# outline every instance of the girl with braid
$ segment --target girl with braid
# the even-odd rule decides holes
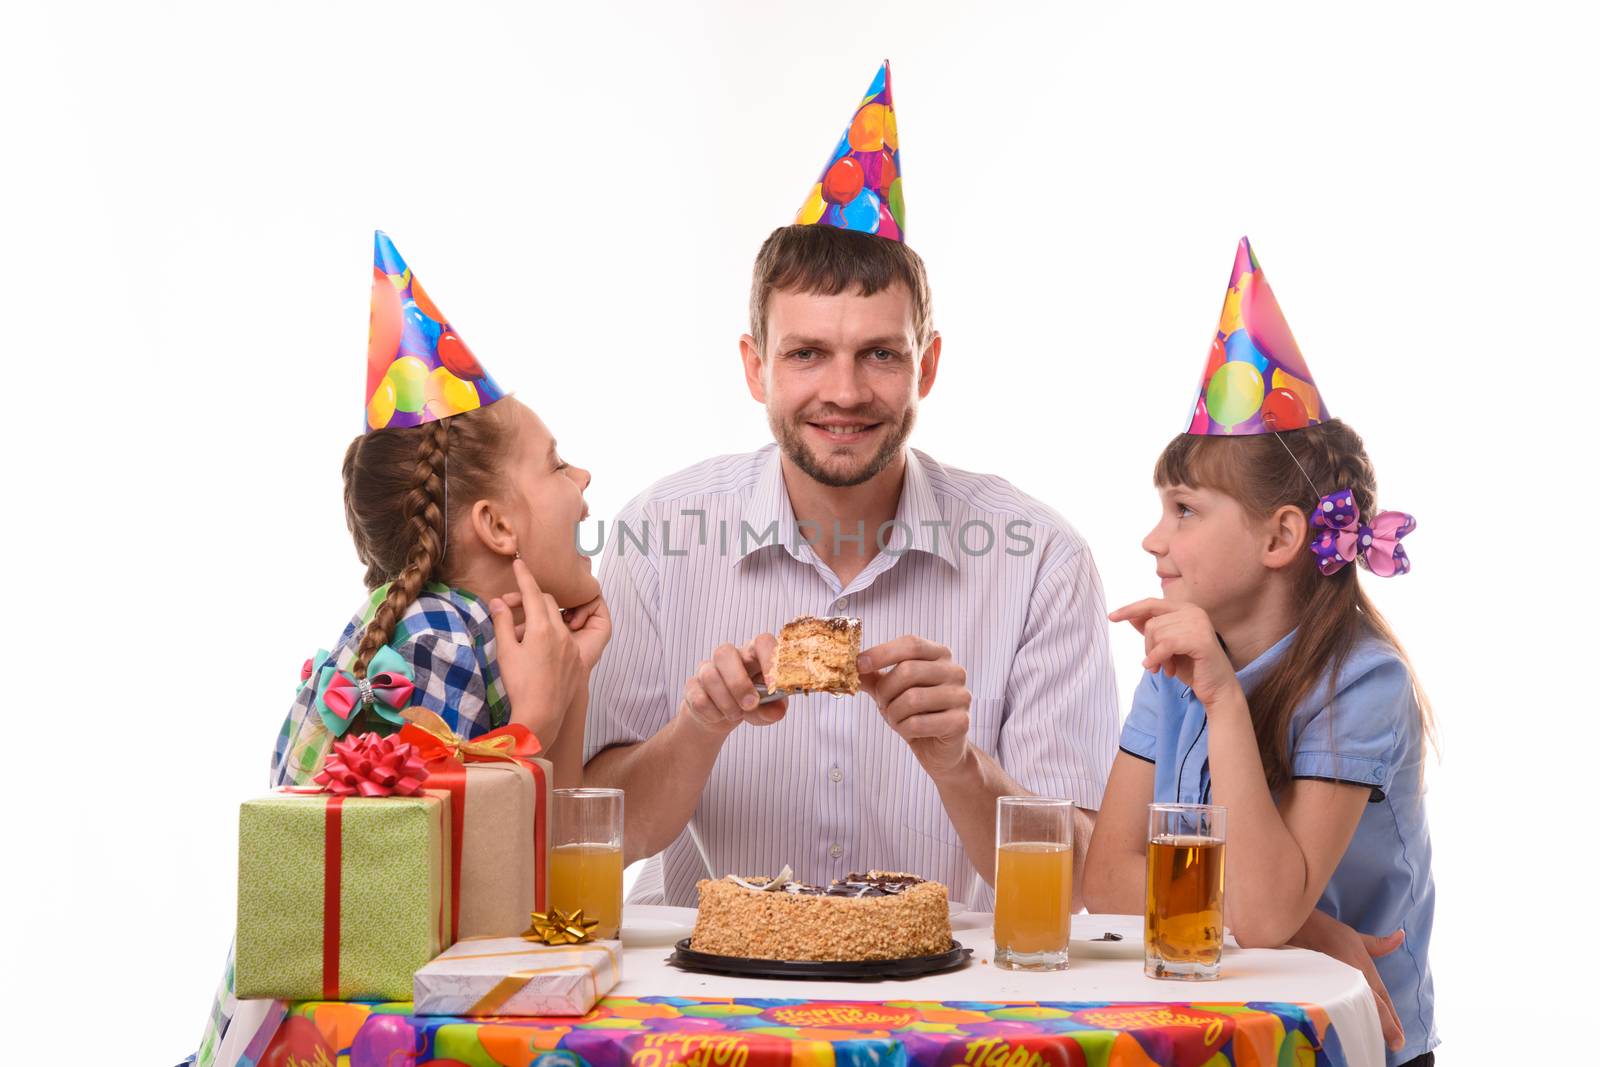
[[[1240,945],[1312,947],[1363,969],[1373,989],[1391,1064],[1432,1064],[1437,1038],[1428,951],[1434,906],[1430,840],[1423,798],[1423,763],[1432,717],[1398,640],[1359,582],[1360,569],[1385,578],[1411,569],[1400,540],[1416,526],[1409,514],[1378,510],[1374,470],[1358,434],[1329,415],[1247,241],[1242,242],[1190,428],[1167,445],[1154,469],[1163,514],[1142,545],[1154,558],[1163,596],[1120,607],[1109,618],[1133,624],[1145,638],[1145,675],[1137,687],[1085,864],[1083,894],[1091,912],[1142,913],[1145,908],[1147,804],[1212,803],[1227,808],[1225,893],[1220,917]]]
[[[350,443],[343,461],[345,515],[371,594],[332,648],[309,659],[273,758],[272,782],[300,784],[316,774],[333,740],[349,731],[398,729],[403,708],[419,705],[439,714],[455,732],[468,738],[515,721],[536,734],[561,786],[578,784],[589,674],[609,638],[609,620],[589,558],[577,551],[576,526],[588,513],[582,496],[591,475],[561,459],[550,431],[532,410],[501,391],[439,311],[386,235],[376,234],[365,432]]]
[[[300,686],[272,756],[272,785],[304,784],[316,774],[335,739],[353,731],[392,732],[403,724],[401,710],[420,705],[440,715],[453,731],[468,738],[515,721],[534,732],[559,786],[579,784],[589,676],[610,636],[610,621],[588,559],[577,550],[575,527],[587,514],[583,496],[591,475],[561,459],[549,430],[531,409],[501,391],[433,303],[386,235],[376,234],[368,360],[366,429],[346,450],[343,466],[345,516],[371,593],[333,646],[304,662]],[[200,1067],[215,1063],[240,1004],[233,995],[231,958],[194,1061]],[[270,1003],[250,1001],[251,1025],[236,1027],[247,1041]]]

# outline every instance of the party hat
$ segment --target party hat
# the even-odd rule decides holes
[[[798,225],[820,224],[868,233],[894,240],[904,241],[904,210],[897,125],[892,100],[889,65],[886,59],[858,107],[817,181],[795,219]]]
[[[365,424],[367,431],[389,427],[409,427],[444,418],[490,404],[504,395],[424,290],[387,234],[376,230],[375,237],[366,391]]]
[[[1212,342],[1188,434],[1225,436],[1250,435],[1298,429],[1326,421],[1331,418],[1249,242],[1247,237],[1240,240],[1218,328]]]

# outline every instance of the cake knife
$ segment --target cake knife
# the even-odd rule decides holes
[[[793,695],[790,690],[780,688],[769,690],[763,681],[753,680],[758,699],[758,706],[768,704],[787,697]]]

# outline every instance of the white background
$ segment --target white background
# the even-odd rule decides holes
[[[8,435],[7,916],[4,1041],[63,1049],[64,1062],[172,1063],[194,1046],[231,931],[236,803],[264,786],[269,752],[305,655],[335,639],[363,594],[340,508],[339,458],[360,423],[372,229],[385,228],[487,367],[546,417],[568,458],[595,470],[591,510],[605,518],[655,478],[713,454],[751,449],[769,438],[736,364],[752,256],[767,231],[790,220],[884,55],[892,57],[912,243],[929,262],[946,359],[912,442],[949,465],[1002,474],[1067,514],[1093,546],[1112,605],[1155,592],[1139,539],[1157,514],[1149,470],[1163,442],[1182,428],[1240,235],[1248,232],[1332,410],[1363,431],[1381,473],[1381,504],[1418,514],[1412,576],[1374,585],[1436,704],[1445,757],[1430,773],[1438,906],[1433,958],[1448,1063],[1488,1060],[1483,1035],[1534,1040],[1497,1011],[1554,1024],[1594,951],[1583,935],[1593,884],[1580,871],[1593,741],[1593,427],[1597,412],[1596,22],[1581,6],[857,4],[5,4],[0,89],[0,281]],[[1114,646],[1124,699],[1137,675],[1136,636],[1119,628]]]

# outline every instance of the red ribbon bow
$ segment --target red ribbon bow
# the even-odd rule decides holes
[[[341,796],[380,797],[417,795],[423,792],[423,782],[428,773],[425,763],[413,744],[393,736],[381,737],[374,733],[364,733],[336,741],[322,768],[313,779],[326,792]]]

